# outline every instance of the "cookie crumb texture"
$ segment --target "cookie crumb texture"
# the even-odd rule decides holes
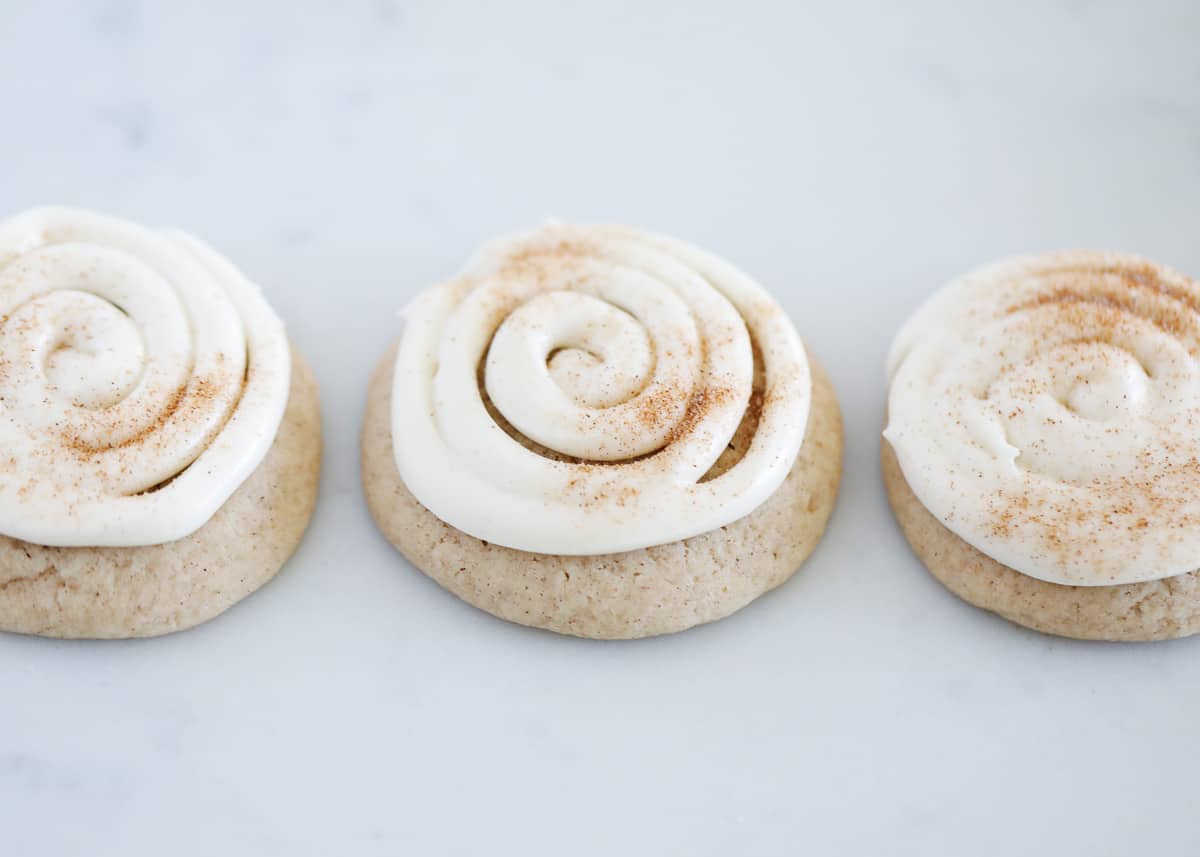
[[[485,543],[443,522],[418,503],[402,482],[395,466],[391,438],[390,401],[395,347],[383,357],[371,380],[364,419],[362,458],[364,488],[373,516],[384,535],[414,565],[461,599],[500,618],[573,636],[603,639],[638,638],[675,632],[727,616],[788,579],[816,547],[833,507],[841,473],[842,424],[833,388],[821,367],[813,362],[813,398],[806,437],[796,462],[780,489],[751,514],[717,530],[674,543],[615,554],[592,556],[562,556],[530,553]]]
[[[942,525],[919,501],[905,479],[892,448],[885,439],[882,443],[882,469],[890,503],[906,539],[933,576],[955,595],[973,605],[995,613],[1015,623],[1048,634],[1085,640],[1150,641],[1185,637],[1200,631],[1200,570],[1160,580],[1122,585],[1081,587],[1046,582],[1022,574],[986,556]]]
[[[319,477],[321,446],[319,405],[315,379],[308,365],[293,348],[291,385],[287,407],[275,440],[261,464],[202,528],[182,539],[161,545],[113,548],[52,548],[0,536],[0,630],[60,638],[122,638],[155,636],[189,628],[218,615],[272,579],[296,548],[314,510]]]

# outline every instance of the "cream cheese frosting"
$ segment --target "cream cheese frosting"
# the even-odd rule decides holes
[[[69,209],[34,209],[0,223],[0,534],[49,546],[135,546],[169,542],[198,530],[262,461],[276,434],[286,404],[290,379],[290,349],[283,327],[257,288],[214,250],[182,232],[152,230],[105,215]]]
[[[566,555],[605,554],[672,542],[718,528],[751,513],[779,487],[804,441],[812,382],[803,345],[783,310],[756,282],[726,262],[680,241],[622,227],[581,227],[552,224],[534,232],[491,242],[477,252],[460,275],[421,294],[407,309],[394,372],[392,430],[397,470],[411,493],[441,520],[481,540],[533,552]],[[705,478],[745,420],[756,420],[750,445],[737,463],[716,478]]]
[[[1026,575],[1053,583],[1087,586],[1112,585],[1166,578],[1200,568],[1200,284],[1164,267],[1133,256],[1096,252],[1063,252],[1002,261],[957,279],[934,296],[903,326],[890,351],[887,438],[916,497],[952,532],[995,560]]]

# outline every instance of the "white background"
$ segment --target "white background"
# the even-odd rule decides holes
[[[203,628],[156,640],[85,644],[0,635],[0,849],[5,854],[193,854],[948,855],[1200,853],[1195,784],[1200,763],[1200,639],[1145,646],[1073,643],[1029,633],[954,600],[914,560],[889,515],[877,470],[885,350],[893,331],[923,296],[963,269],[1012,252],[1079,246],[1133,250],[1200,275],[1200,8],[1194,3],[656,3],[60,3],[0,0],[0,210],[53,202],[107,209],[149,224],[184,226],[215,244],[261,283],[321,380],[327,453],[319,508],[305,543],[275,582]],[[672,637],[623,644],[573,640],[506,624],[461,603],[405,564],[373,529],[359,488],[357,436],[368,372],[398,328],[395,312],[423,286],[451,274],[480,240],[551,217],[632,222],[688,238],[737,262],[777,294],[836,381],[848,425],[844,488],[824,543],[794,580],[728,620]]]

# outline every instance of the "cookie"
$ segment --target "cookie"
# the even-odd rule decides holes
[[[315,506],[320,457],[319,407],[313,375],[257,289],[213,250],[180,233],[154,231],[106,216],[65,209],[38,209],[0,223],[0,428],[8,458],[0,472],[0,630],[59,637],[111,638],[153,636],[189,627],[217,615],[272,578],[297,546]]]
[[[935,295],[900,332],[890,358],[891,383],[882,464],[889,500],[908,542],[935,578],[962,599],[1037,631],[1068,637],[1097,640],[1160,640],[1190,635],[1200,629],[1200,498],[1194,488],[1200,440],[1200,286],[1180,274],[1138,257],[1102,252],[1068,252],[1006,260],[964,276]]]
[[[409,311],[400,350],[413,349],[408,361],[393,347],[383,358],[370,381],[362,438],[363,481],[369,507],[384,536],[414,565],[461,599],[505,620],[576,636],[607,639],[643,637],[673,632],[728,615],[789,578],[816,546],[832,510],[840,476],[842,430],[836,398],[826,374],[810,361],[784,314],[760,287],[722,262],[678,242],[621,228],[553,226],[486,246],[457,279],[421,296]],[[424,504],[398,466],[397,443],[416,459],[446,454],[472,472],[443,472],[449,490],[430,495],[443,514]],[[445,505],[464,491],[488,500],[467,512]],[[759,494],[739,507],[721,493],[727,488]],[[420,366],[403,378],[432,348],[438,366]],[[466,432],[463,422],[444,425],[438,420],[476,421],[477,432]],[[419,389],[436,390],[442,401],[431,403]],[[534,473],[530,486],[509,481]]]
[[[61,638],[118,638],[154,636],[188,628],[215,617],[269,581],[296,549],[314,511],[320,468],[320,419],[317,386],[310,367],[297,352],[293,352],[292,376],[287,409],[268,454],[253,472],[202,528],[181,540],[150,546],[70,548],[44,546],[0,536],[0,629]]]
[[[1113,586],[1073,586],[1051,583],[1027,576],[988,557],[946,528],[920,503],[905,480],[890,444],[882,442],[883,475],[890,503],[908,543],[933,576],[959,598],[1028,628],[1048,634],[1085,640],[1148,641],[1184,637],[1200,631],[1200,571],[1153,581]]]

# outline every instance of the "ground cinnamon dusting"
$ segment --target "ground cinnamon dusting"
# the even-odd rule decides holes
[[[1132,474],[1094,479],[1084,484],[1095,501],[1083,504],[1001,490],[989,501],[989,529],[995,538],[1010,539],[1020,532],[1034,539],[1044,555],[1063,563],[1079,555],[1081,546],[1065,538],[1067,530],[1087,527],[1122,528],[1132,535],[1156,525],[1190,529],[1200,525],[1192,511],[1194,486],[1200,483],[1200,461],[1191,451],[1194,447],[1193,434],[1186,429],[1151,448],[1137,451],[1137,465]],[[1046,337],[1045,344],[1053,347],[1111,345],[1121,348],[1120,334],[1142,319],[1187,347],[1192,356],[1200,356],[1200,287],[1186,278],[1168,279],[1172,274],[1148,263],[1132,265],[1074,265],[1045,268],[1034,272],[1034,276],[1063,280],[1041,295],[1008,308],[1009,315],[1044,307],[1057,307],[1062,328],[1089,331],[1074,338]],[[1031,397],[1046,390],[1017,388]],[[1081,372],[1073,377],[1074,383],[1090,383]],[[1001,375],[1015,370],[1013,364],[1004,365]],[[1014,419],[1022,413],[1018,408],[1007,415]],[[1044,448],[1043,442],[1034,442],[1033,449]],[[1069,374],[1072,363],[1068,360],[1064,367]]]
[[[520,432],[500,413],[486,392],[486,376],[490,341],[483,352],[475,374],[480,399],[496,426],[527,449],[547,459],[570,466],[573,470],[564,485],[571,501],[584,507],[605,502],[625,507],[639,496],[624,467],[662,454],[685,437],[694,434],[715,411],[727,409],[745,399],[745,409],[729,444],[699,481],[713,479],[735,466],[749,450],[765,409],[793,392],[794,378],[767,387],[762,353],[751,335],[754,374],[749,395],[744,387],[735,387],[723,378],[710,376],[706,341],[701,337],[699,355],[687,355],[699,367],[698,384],[646,391],[653,374],[653,365],[646,371],[643,386],[622,400],[634,406],[628,409],[631,432],[664,436],[663,445],[649,453],[607,461],[585,461],[548,449]],[[485,276],[489,301],[486,324],[494,334],[523,302],[552,289],[588,292],[593,284],[588,279],[598,275],[592,261],[606,261],[607,249],[592,242],[568,238],[560,240],[538,241],[505,254]],[[772,302],[749,308],[751,316],[779,312]],[[681,348],[673,341],[655,343],[657,349]],[[655,360],[669,352],[657,350]],[[547,363],[555,357],[556,351],[547,356]]]
[[[1036,276],[1063,280],[1062,284],[1031,300],[1012,306],[1007,311],[1009,315],[1045,306],[1060,306],[1068,313],[1064,323],[1081,326],[1096,322],[1115,330],[1134,317],[1146,320],[1170,336],[1187,342],[1194,357],[1200,354],[1200,345],[1197,341],[1200,312],[1200,290],[1194,283],[1176,284],[1164,280],[1164,273],[1149,263],[1135,266],[1092,266],[1080,265],[1048,268],[1034,272]],[[1116,278],[1119,282],[1114,283],[1105,278]]]
[[[679,407],[685,395],[685,391],[674,389],[661,389],[649,395],[642,397],[638,405],[636,418],[641,426],[649,432],[656,432],[673,421],[677,415]]]
[[[89,457],[97,453],[127,448],[140,444],[147,438],[159,432],[181,414],[184,418],[193,416],[204,417],[220,399],[229,397],[226,378],[222,375],[195,378],[171,393],[164,408],[156,414],[153,420],[129,436],[101,444],[90,443],[77,435],[63,434],[62,438],[64,445],[77,455]]]

